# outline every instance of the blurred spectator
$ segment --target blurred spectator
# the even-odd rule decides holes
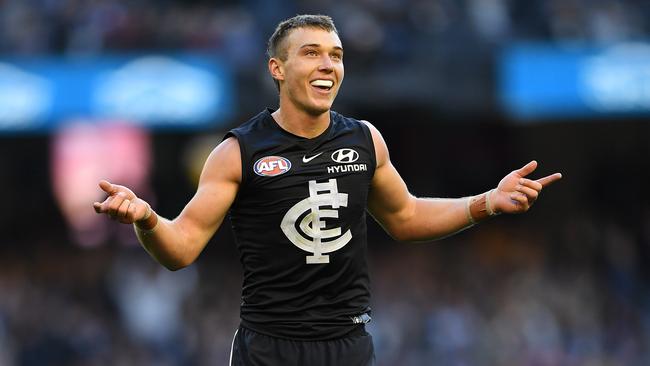
[[[575,231],[570,240],[550,244],[549,238],[538,238],[539,243],[508,241],[504,254],[485,249],[492,229],[486,228],[471,236],[465,235],[439,244],[397,248],[397,244],[373,244],[377,249],[370,253],[374,290],[374,319],[369,328],[375,339],[379,365],[505,365],[643,365],[650,360],[648,329],[648,289],[636,271],[630,246],[610,236],[623,233],[617,224],[597,227],[596,237]],[[95,252],[78,252],[71,247],[65,250],[40,248],[36,258],[26,253],[0,255],[0,358],[4,365],[94,365],[117,364],[159,365],[216,364],[227,359],[232,335],[237,323],[239,276],[233,255],[210,257],[183,271],[171,273],[159,266],[138,249],[115,247]],[[582,255],[611,258],[612,264],[605,266],[557,266],[553,248],[576,245],[591,239],[601,240],[608,245],[581,245]],[[491,226],[505,237],[518,238],[517,232],[495,222]],[[508,252],[526,250],[510,259]],[[573,221],[563,224],[568,228],[576,226]]]
[[[149,179],[151,161],[149,136],[141,128],[118,122],[90,123],[79,122],[68,125],[55,134],[51,150],[51,169],[53,190],[62,212],[68,223],[73,240],[82,246],[91,247],[103,244],[115,229],[122,234],[122,242],[134,244],[138,241],[132,238],[131,229],[99,219],[93,210],[88,209],[87,202],[103,198],[96,188],[99,180],[106,179],[130,186],[144,196],[150,196]]]
[[[182,308],[189,295],[196,292],[197,275],[195,266],[175,273],[168,271],[151,260],[124,252],[113,261],[109,276],[109,285],[110,292],[116,302],[124,328],[128,333],[135,344],[140,344],[149,349],[153,364],[187,365],[190,361],[185,340],[184,328],[185,320],[183,316]]]
[[[542,128],[495,130],[492,124],[479,131],[479,137],[470,141],[464,127],[455,127],[459,141],[444,141],[423,123],[396,143],[434,160],[446,153],[474,163],[469,169],[457,168],[478,184],[512,154],[518,145],[495,148],[491,142],[503,133],[505,140],[525,140],[526,152],[556,154],[574,168],[565,185],[572,187],[559,196],[556,212],[508,225],[493,222],[440,243],[399,247],[384,235],[374,235],[369,253],[374,292],[371,329],[380,366],[438,365],[631,366],[650,364],[650,272],[647,267],[650,250],[650,202],[642,188],[648,179],[648,121],[632,126],[636,145],[613,133],[621,130],[618,121],[596,134],[570,124],[551,131],[566,135],[570,143],[534,143],[533,138]],[[149,168],[156,163],[157,190],[165,192],[164,215],[173,216],[192,193],[202,158],[220,139],[217,133],[203,141],[189,137],[185,156],[173,147],[184,137],[158,136],[158,147],[145,131],[76,125],[52,138],[51,151],[52,190],[71,231],[64,231],[53,202],[41,202],[48,198],[47,160],[40,166],[32,163],[49,151],[37,149],[47,137],[2,142],[0,186],[6,193],[0,257],[0,365],[212,365],[226,362],[237,323],[241,278],[232,241],[225,233],[194,266],[174,274],[165,272],[140,249],[122,245],[135,242],[131,232],[115,233],[110,226],[98,227],[90,204],[96,199],[97,165],[104,173],[113,160],[115,178],[137,187],[140,194],[150,191]],[[467,95],[483,100],[490,94],[479,87],[494,76],[487,66],[499,47],[518,40],[605,43],[642,39],[650,37],[650,4],[629,0],[466,0],[382,0],[236,1],[0,0],[0,53],[3,57],[56,55],[98,55],[114,52],[162,52],[179,49],[223,53],[237,70],[244,100],[257,102],[275,91],[264,67],[264,42],[279,19],[300,12],[328,13],[337,20],[345,48],[350,91],[343,90],[358,108],[370,114],[386,100],[401,112],[372,121],[399,129],[422,115],[401,113],[413,105],[456,105],[468,111]],[[402,160],[396,148],[394,160],[420,179],[409,179],[414,187],[435,185],[438,191],[455,192],[470,187],[447,165],[439,163],[432,173],[422,171],[421,161]],[[599,154],[595,158],[574,142],[596,136]],[[437,133],[453,124],[436,121]],[[611,178],[607,173],[620,166],[639,169],[621,169]],[[154,152],[169,159],[154,162]],[[77,242],[94,249],[78,251]],[[610,154],[613,147],[629,154]],[[612,159],[605,166],[600,157]]]

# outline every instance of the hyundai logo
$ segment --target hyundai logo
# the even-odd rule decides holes
[[[332,160],[338,163],[351,163],[357,161],[360,155],[354,150],[349,148],[343,148],[335,151],[331,156]]]

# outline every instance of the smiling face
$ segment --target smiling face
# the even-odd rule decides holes
[[[279,82],[281,106],[290,103],[296,108],[314,116],[320,115],[329,111],[337,94],[344,76],[343,57],[343,51],[340,39],[336,33],[313,27],[294,28],[282,43],[286,51],[284,60],[278,57],[269,59],[269,69],[273,77]]]

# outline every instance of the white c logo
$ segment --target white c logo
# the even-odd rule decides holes
[[[325,183],[318,183],[314,180],[309,181],[310,196],[295,204],[285,215],[281,223],[281,229],[290,241],[303,250],[314,254],[306,257],[306,264],[329,263],[329,256],[323,254],[335,251],[346,245],[353,237],[349,229],[341,235],[341,228],[325,229],[325,221],[321,218],[338,218],[338,207],[347,207],[348,195],[344,193],[339,193],[336,179],[331,179]],[[299,227],[305,235],[311,238],[311,240],[306,238],[297,231],[296,222],[304,212],[310,212],[299,222]],[[334,209],[320,209],[321,206],[329,206]],[[323,243],[321,239],[330,239],[337,238]]]

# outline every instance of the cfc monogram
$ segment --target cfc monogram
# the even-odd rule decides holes
[[[313,264],[329,263],[329,256],[323,254],[332,252],[342,248],[351,240],[352,235],[349,229],[343,235],[340,227],[325,229],[326,224],[323,218],[338,218],[338,208],[348,206],[348,193],[338,193],[337,179],[331,179],[327,182],[318,183],[314,180],[309,181],[309,196],[296,204],[285,214],[281,223],[281,229],[289,240],[299,248],[314,254],[306,256],[306,264]],[[296,225],[297,219],[307,213],[301,221]],[[322,209],[323,206],[331,207],[333,209]],[[296,226],[306,235],[301,235]],[[322,241],[322,239],[333,239],[334,240]]]

